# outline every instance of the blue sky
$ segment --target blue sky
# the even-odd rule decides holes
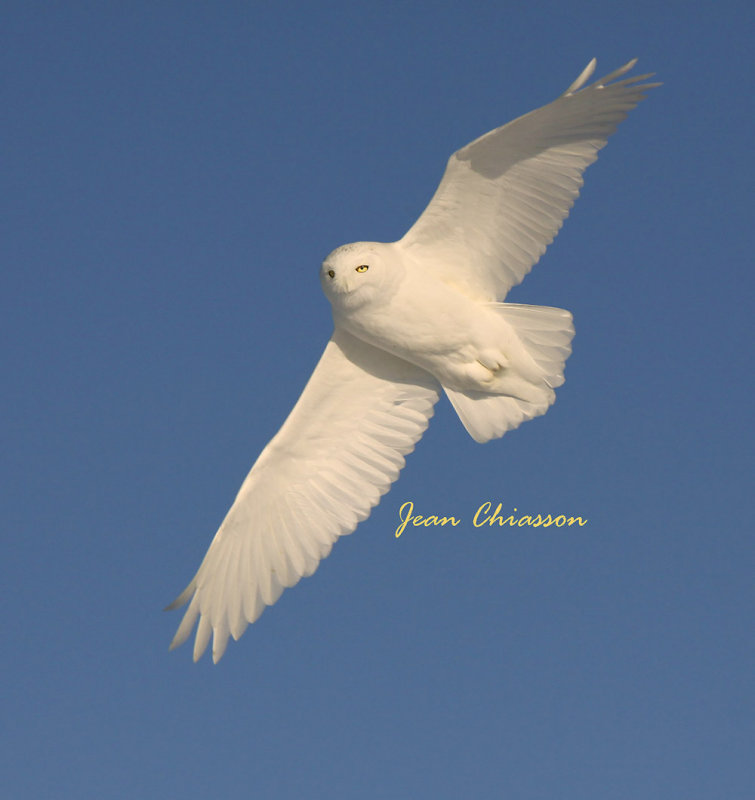
[[[300,797],[715,798],[750,798],[753,784],[752,493],[752,203],[751,4],[743,2],[688,3],[56,3],[4,3],[0,50],[3,121],[0,232],[2,356],[4,737],[0,765],[9,798]],[[394,488],[354,534],[339,542],[315,575],[289,591],[213,666],[209,657],[193,665],[189,646],[166,652],[180,615],[160,611],[188,582],[250,465],[297,399],[332,329],[316,273],[323,256],[345,241],[399,239],[425,206],[451,152],[486,131],[555,98],[595,55],[602,75],[635,56],[664,83],[627,120],[587,174],[582,196],[552,247],[510,300],[570,308],[578,331],[557,403],[547,415],[484,447],[469,439],[445,400]],[[590,520],[584,528],[545,531],[474,528],[473,511],[488,499],[525,512],[578,514]],[[409,499],[420,513],[457,514],[462,525],[394,534],[400,505]]]

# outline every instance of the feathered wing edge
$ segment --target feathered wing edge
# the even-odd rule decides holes
[[[190,602],[171,644],[172,650],[188,639],[198,619],[193,660],[199,660],[213,634],[213,661],[218,662],[225,650],[229,635],[236,639],[288,587],[314,572],[339,536],[351,533],[387,491],[426,428],[439,395],[439,384],[425,371],[362,342],[343,331],[335,331],[299,400],[283,426],[259,456],[226,516],[193,580],[168,609]]]
[[[419,219],[399,242],[411,260],[412,254],[425,263],[433,263],[437,275],[481,300],[502,300],[510,288],[519,283],[543,254],[566,218],[583,184],[582,175],[619,124],[657,83],[644,83],[652,74],[632,76],[619,81],[636,63],[636,59],[585,87],[595,68],[594,58],[567,90],[554,101],[476,139],[452,155],[438,189]]]

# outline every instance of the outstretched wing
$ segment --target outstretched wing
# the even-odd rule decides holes
[[[225,651],[229,634],[238,639],[249,623],[255,621],[266,607],[276,602],[284,588],[294,586],[302,576],[311,575],[339,536],[351,533],[392,484],[428,424],[439,395],[439,384],[427,372],[338,330],[333,335],[300,398],[282,428],[262,452],[242,486],[191,583],[169,608],[191,601],[171,645],[171,650],[186,641],[199,618],[193,659],[201,657],[213,632],[213,659],[216,663]]]
[[[642,75],[618,80],[635,65],[636,59],[584,89],[596,63],[594,58],[568,90],[554,101],[480,137],[451,156],[441,182],[428,207],[400,242],[409,258],[415,257],[440,277],[480,300],[501,300],[511,287],[519,283],[541,256],[559,230],[583,184],[582,175],[619,124],[644,96],[643,92],[659,83],[640,83],[651,75]]]

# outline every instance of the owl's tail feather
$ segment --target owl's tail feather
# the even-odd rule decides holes
[[[445,392],[469,434],[477,441],[482,443],[501,436],[507,431],[516,428],[523,422],[545,413],[555,400],[554,389],[564,383],[564,364],[571,352],[571,343],[574,333],[571,314],[566,310],[548,307],[512,304],[495,304],[496,309],[514,329],[529,354],[542,372],[542,381],[536,388],[536,399],[525,400],[515,397],[475,391],[464,392],[444,387]]]

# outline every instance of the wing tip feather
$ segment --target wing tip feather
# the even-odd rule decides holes
[[[194,578],[182,592],[169,604],[163,608],[163,611],[170,611],[178,609],[187,603],[196,589],[196,578]]]
[[[565,96],[572,94],[581,88],[593,74],[597,64],[597,59],[593,57],[576,79],[567,89],[563,94]]]
[[[621,81],[616,81],[634,68],[638,62],[638,58],[635,57],[617,69],[591,83],[590,88],[600,89],[609,85],[627,87],[631,87],[642,90],[654,88],[663,84],[661,82],[638,85],[642,81],[652,78],[656,73],[647,73],[639,75],[631,76]],[[561,96],[567,96],[572,95],[584,88],[587,82],[595,71],[597,61],[594,57],[583,70],[577,78]]]

